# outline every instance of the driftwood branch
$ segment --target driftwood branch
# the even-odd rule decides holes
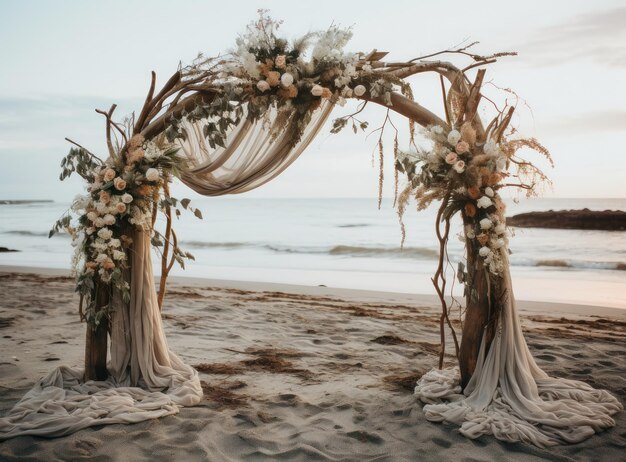
[[[106,119],[106,137],[109,154],[112,158],[116,158],[116,154],[113,145],[111,135],[111,127],[113,124],[112,119],[112,115],[117,106],[116,104],[113,104],[107,113],[102,110],[96,109],[95,111],[100,114],[104,115]]]

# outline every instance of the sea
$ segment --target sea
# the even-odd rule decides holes
[[[174,223],[182,249],[192,253],[196,260],[187,262],[185,270],[175,267],[171,275],[228,280],[252,281],[423,294],[435,294],[430,278],[436,270],[438,246],[435,235],[435,207],[419,212],[409,208],[405,214],[406,240],[401,248],[401,228],[391,199],[384,199],[379,210],[376,198],[287,198],[273,199],[241,197],[200,198],[191,204],[202,211],[203,220],[186,213]],[[510,239],[512,277],[516,299],[582,304],[626,309],[626,271],[615,268],[626,263],[626,232],[516,228]],[[0,265],[60,268],[69,268],[73,249],[69,237],[63,234],[48,238],[48,232],[55,220],[68,210],[70,203],[48,202],[0,205],[0,246],[19,251],[0,254]],[[532,211],[581,209],[602,210],[626,210],[626,199],[540,199],[507,200],[507,216]],[[463,246],[457,236],[463,228],[458,220],[453,224],[449,249],[448,280],[454,281],[454,271],[463,259]],[[457,282],[452,284],[452,294],[462,296],[462,286]]]

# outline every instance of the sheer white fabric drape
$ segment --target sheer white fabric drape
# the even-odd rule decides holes
[[[615,425],[612,415],[623,409],[622,404],[607,391],[594,389],[584,382],[550,377],[538,367],[527,346],[516,309],[506,252],[502,252],[506,268],[504,278],[508,296],[503,309],[497,334],[487,353],[484,338],[480,348],[478,365],[462,395],[458,368],[430,371],[419,380],[415,389],[415,395],[426,404],[423,409],[428,420],[453,423],[461,426],[460,432],[467,437],[474,438],[490,433],[499,439],[512,442],[521,441],[544,447],[558,444],[579,442],[600,431]]]
[[[168,348],[159,310],[152,266],[150,237],[146,233],[137,231],[133,237],[130,271],[131,299],[129,304],[125,304],[118,295],[114,296],[114,312],[111,318],[109,380],[83,382],[83,370],[59,367],[38,382],[8,414],[0,419],[0,441],[20,435],[63,436],[90,426],[117,423],[133,423],[177,413],[180,406],[192,406],[200,402],[203,395],[197,371],[187,365]],[[275,128],[275,113],[263,122],[252,122],[244,119],[229,135],[224,148],[210,150],[202,133],[203,123],[184,123],[187,133],[187,140],[179,144],[193,168],[183,174],[182,181],[201,194],[211,196],[240,193],[259,187],[274,178],[291,165],[317,135],[334,106],[326,101],[312,116],[299,141],[293,144],[292,134]]]
[[[279,131],[274,125],[276,121],[275,114],[270,114],[271,120],[250,121],[245,119],[234,129],[225,144],[226,148],[211,149],[203,134],[203,126],[206,122],[193,124],[183,123],[182,127],[186,130],[187,138],[183,141],[178,141],[181,150],[193,166],[180,177],[184,183],[197,192],[206,196],[216,196],[230,194],[237,194],[252,190],[268,182],[280,174],[296,160],[317,135],[328,118],[334,105],[325,100],[321,107],[313,113],[311,119],[298,142],[294,146],[293,135],[287,130]]]
[[[197,372],[169,350],[164,333],[157,299],[150,255],[151,251],[150,237],[145,232],[135,232],[133,238],[131,273],[131,300],[127,306],[116,296],[111,331],[111,348],[110,377],[105,381],[83,381],[83,370],[60,366],[38,382],[6,416],[0,419],[0,440],[20,435],[63,436],[90,426],[116,423],[127,424],[178,413],[179,406],[191,406],[199,403],[203,395]]]

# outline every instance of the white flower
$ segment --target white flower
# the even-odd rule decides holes
[[[485,219],[480,220],[479,224],[481,229],[486,230],[490,229],[493,225],[492,221],[488,218],[483,218]]]
[[[83,210],[90,205],[90,197],[88,196],[82,195],[78,195],[74,198],[72,206],[72,210],[77,211]]]
[[[159,179],[160,175],[158,170],[154,168],[149,168],[146,172],[145,176],[148,181],[156,181]]]
[[[500,150],[499,149],[499,145],[492,140],[488,140],[483,147],[483,150],[487,155],[494,156],[498,154]]]
[[[104,254],[105,253],[101,253],[96,257],[95,261],[100,264],[107,260],[108,259],[108,255]]]
[[[362,66],[362,70],[366,72],[372,72],[372,66],[369,64],[365,64]]]
[[[492,244],[492,247],[495,249],[499,249],[505,246],[506,244],[505,240],[501,238],[497,238],[499,239],[494,240]]]
[[[501,156],[497,158],[496,163],[496,170],[499,172],[503,172],[506,168],[507,158],[503,156]]]
[[[107,204],[106,204],[102,202],[97,202],[96,204],[96,208],[97,212],[101,214],[105,213],[108,208]]]
[[[87,218],[92,222],[93,222],[98,218],[98,214],[96,212],[92,211],[91,211],[87,213]]]
[[[311,94],[318,97],[322,95],[323,93],[323,87],[319,85],[314,85],[311,90]]]
[[[92,235],[95,231],[95,227],[87,227],[85,231],[87,235]]]
[[[437,135],[443,134],[444,130],[443,127],[436,125],[435,125],[430,128],[431,132]]]
[[[105,226],[104,220],[102,218],[98,217],[94,222],[95,227],[100,228],[101,228],[104,226]]]
[[[106,228],[103,228],[99,230],[97,234],[100,239],[106,240],[110,239],[112,237],[113,233],[110,229]]]
[[[492,188],[490,187],[486,187],[485,190],[485,194],[490,198],[494,196],[494,192]]]
[[[451,130],[448,134],[448,141],[452,146],[456,146],[459,141],[460,141],[461,137],[461,135],[459,131],[455,130]]]
[[[459,174],[464,172],[465,168],[465,162],[462,160],[458,160],[453,166],[454,170]]]
[[[114,250],[113,253],[113,259],[118,260],[124,260],[126,259],[126,255],[125,252],[117,250]]]
[[[130,204],[133,200],[132,194],[126,193],[121,196],[122,202],[126,204]]]
[[[470,225],[469,227],[466,227],[466,235],[468,239],[473,239],[476,237],[473,229]]]
[[[484,258],[492,254],[492,250],[488,247],[484,246],[479,249],[479,255]]]
[[[121,246],[121,242],[120,240],[116,238],[112,238],[109,242],[109,246],[113,248],[118,248]]]
[[[353,96],[353,90],[349,87],[347,86],[342,89],[341,95],[347,98],[349,98]]]
[[[499,224],[495,226],[494,231],[499,235],[501,235],[505,233],[506,231],[506,225],[503,223],[499,223]]]
[[[486,196],[483,196],[477,200],[477,206],[480,208],[487,208],[493,205],[493,203],[490,198]]]
[[[259,80],[261,81],[257,82],[257,87],[259,91],[264,92],[270,89],[270,86],[268,82],[264,80]]]
[[[359,97],[364,95],[366,91],[366,90],[365,86],[361,85],[357,85],[354,89],[353,91],[355,96]]]
[[[292,74],[288,73],[284,73],[281,77],[281,85],[286,88],[293,84],[294,80],[294,78]]]
[[[110,214],[106,214],[103,218],[105,225],[109,226],[115,224],[116,220],[114,216]]]

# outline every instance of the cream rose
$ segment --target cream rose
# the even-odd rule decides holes
[[[453,167],[456,172],[459,173],[459,174],[464,172],[465,168],[465,162],[462,160],[458,160],[458,161],[454,163]]]
[[[314,85],[311,90],[311,94],[318,97],[322,96],[324,88],[323,87],[319,85]]]
[[[447,136],[448,141],[452,146],[456,146],[459,141],[460,141],[461,137],[461,135],[459,131],[455,130],[451,130],[448,134],[448,138]]]
[[[121,199],[124,204],[129,204],[133,201],[133,197],[131,194],[127,193],[126,193],[121,196]]]
[[[354,89],[353,91],[355,96],[359,97],[364,95],[366,92],[366,87],[362,85],[357,85]]]
[[[257,82],[257,89],[262,92],[265,92],[270,89],[270,86],[268,82],[264,80],[259,80],[261,81]]]
[[[481,229],[486,230],[490,229],[493,225],[492,221],[488,218],[483,218],[485,219],[480,220],[479,224]]]
[[[481,208],[487,208],[493,205],[493,203],[490,198],[486,196],[482,196],[482,197],[478,199],[477,204],[478,207]]]
[[[160,176],[159,172],[157,169],[153,168],[149,168],[146,172],[145,176],[147,180],[153,182],[158,180]]]
[[[101,228],[105,226],[104,220],[102,218],[98,217],[95,221],[94,219],[94,224],[96,228]]]
[[[97,234],[99,238],[104,239],[102,240],[107,240],[111,238],[113,233],[112,232],[110,229],[106,228],[103,228],[99,230]]]
[[[479,249],[479,255],[482,257],[486,257],[492,254],[492,250],[485,246],[484,246]]]
[[[290,87],[293,83],[294,82],[294,78],[292,74],[288,73],[283,73],[280,79],[281,83],[282,86],[286,88]]]
[[[116,220],[115,217],[111,214],[106,214],[103,218],[104,223],[109,226],[115,224]]]

